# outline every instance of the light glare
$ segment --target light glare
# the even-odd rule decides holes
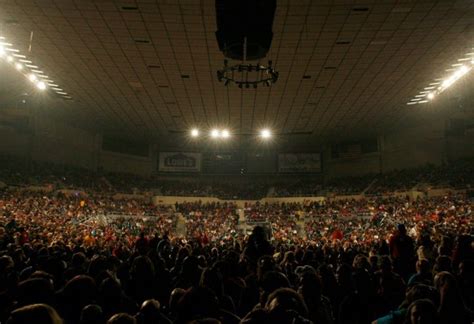
[[[16,63],[15,66],[17,70],[22,70],[23,69],[23,65],[20,63]]]
[[[191,130],[191,136],[194,137],[198,137],[199,135],[199,130],[195,128]]]
[[[47,89],[46,88],[46,84],[42,81],[38,82],[37,85],[38,89],[43,90]]]
[[[427,96],[427,98],[431,100],[432,99],[433,99],[435,95],[433,93],[429,93]]]
[[[210,132],[212,138],[217,138],[221,135],[220,134],[219,130],[215,129],[211,130],[211,134]]]
[[[265,129],[261,130],[260,134],[262,138],[267,139],[269,139],[271,136],[272,135],[270,130],[268,129]]]
[[[227,138],[231,136],[230,135],[229,131],[225,129],[225,130],[222,131],[221,135],[223,138]]]
[[[28,79],[32,82],[36,81],[37,79],[35,75],[33,74],[29,74]]]
[[[8,56],[7,59],[8,62],[12,62],[13,61],[13,57],[12,56]]]

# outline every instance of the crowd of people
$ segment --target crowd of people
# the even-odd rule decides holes
[[[99,193],[139,193],[150,192],[157,195],[170,196],[214,197],[222,199],[236,199],[253,200],[260,199],[269,195],[275,197],[308,197],[313,196],[356,195],[364,193],[369,196],[389,194],[395,192],[402,192],[414,189],[422,190],[435,187],[449,187],[457,189],[472,189],[474,185],[474,159],[459,160],[452,163],[439,166],[430,165],[406,170],[396,170],[377,175],[371,174],[355,177],[343,177],[325,180],[322,176],[296,177],[279,176],[272,179],[265,178],[260,180],[250,176],[242,179],[211,177],[188,177],[184,181],[165,178],[155,175],[145,177],[131,174],[113,173],[107,173],[99,170],[94,171],[49,163],[29,161],[22,159],[0,156],[0,181],[9,185],[24,186],[50,186],[55,189],[73,189]]]
[[[376,192],[403,190],[414,182],[421,183],[430,177],[432,185],[469,186],[472,175],[465,174],[466,166],[449,171],[462,185],[447,181],[441,167],[415,177],[409,171],[398,173],[398,180],[391,180],[389,175],[372,183],[379,188],[365,199],[312,199],[299,203],[212,203],[194,202],[155,206],[147,197],[114,195],[117,188],[128,182],[133,188],[141,183],[119,175],[98,177],[91,184],[87,175],[80,179],[80,171],[53,175],[33,168],[37,174],[0,172],[3,182],[16,185],[0,188],[0,323],[19,323],[268,323],[380,323],[471,323],[474,319],[474,278],[473,201],[465,192],[436,197],[383,197]],[[346,186],[357,191],[369,180],[368,176]],[[34,191],[27,186],[53,184],[47,191]],[[190,187],[196,194],[202,190],[211,195],[211,188]]]
[[[241,209],[233,203],[183,203],[165,207],[137,201],[114,201],[110,198],[56,195],[4,189],[0,198],[0,320],[9,323],[313,323],[469,323],[473,320],[474,286],[473,204],[463,195],[413,200],[402,198],[271,204],[247,204]],[[256,225],[250,235],[238,232],[239,215],[242,211],[250,224],[270,223],[273,230],[269,238],[262,227]],[[180,236],[174,232],[176,214],[186,218],[186,236]],[[305,236],[296,228],[299,223],[305,224]]]
[[[215,198],[231,200],[236,199],[240,200],[253,199],[260,199],[266,196],[270,186],[264,182],[254,182],[231,179],[227,181],[221,178],[218,182],[216,179],[194,179],[186,181],[172,180],[160,181],[160,193],[164,196],[177,196],[200,197],[215,197]]]
[[[285,203],[280,204],[276,203],[271,204],[265,203],[262,204],[257,202],[253,204],[249,203],[245,204],[244,209],[245,218],[249,224],[268,223],[272,238],[278,241],[286,241],[295,242],[300,235],[299,229],[297,222],[302,214],[299,204]]]
[[[196,239],[204,244],[229,240],[236,238],[240,235],[237,227],[239,218],[238,211],[238,207],[233,203],[205,203],[198,202],[194,203],[184,203],[175,205],[175,210],[185,216],[186,222],[186,237]]]

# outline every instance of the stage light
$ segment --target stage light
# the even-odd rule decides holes
[[[263,139],[267,139],[271,138],[272,135],[270,130],[268,129],[264,129],[260,131],[260,135]]]
[[[31,82],[35,82],[37,79],[36,75],[32,74],[30,74],[29,73],[28,78]]]
[[[431,100],[432,99],[435,97],[434,93],[429,93],[427,96],[427,98]]]
[[[23,65],[20,63],[16,63],[15,66],[17,70],[22,70],[23,69]]]
[[[213,129],[210,134],[212,138],[217,138],[221,135],[220,134],[219,130],[215,129]]]
[[[46,84],[42,81],[41,81],[36,84],[38,88],[38,89],[43,90],[47,89],[46,88]]]
[[[194,137],[198,137],[199,135],[199,130],[195,128],[191,130],[191,136]]]
[[[230,136],[230,134],[228,130],[224,129],[223,131],[222,129],[221,136],[224,138],[229,138]]]

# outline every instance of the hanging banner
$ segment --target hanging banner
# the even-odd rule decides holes
[[[201,172],[201,153],[194,153],[172,152],[159,152],[159,165],[158,170],[161,172]]]
[[[318,173],[322,171],[321,164],[321,157],[320,153],[287,153],[283,154],[278,154],[278,168],[279,172],[286,173]]]

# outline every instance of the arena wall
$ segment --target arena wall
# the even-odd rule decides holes
[[[330,148],[322,150],[323,166],[323,175],[327,178],[383,173],[396,169],[410,168],[427,164],[438,164],[468,156],[474,156],[474,132],[467,122],[462,132],[450,134],[450,122],[455,117],[428,114],[424,111],[419,118],[409,124],[398,127],[399,131],[392,132],[378,138],[378,151],[339,158],[332,158]],[[16,127],[5,123],[0,126],[0,154],[19,156],[38,161],[44,161],[81,167],[93,170],[101,169],[105,171],[149,175],[157,172],[157,156],[158,148],[150,146],[149,155],[145,157],[106,151],[102,149],[102,135],[81,129],[45,116],[34,116],[28,122]],[[270,162],[278,156],[275,152],[268,152],[262,157],[249,158],[249,172],[263,171],[272,173],[276,171],[275,163]],[[466,121],[466,116],[456,115],[455,120]],[[455,132],[458,128],[455,123],[451,130]]]
[[[33,134],[31,149],[31,158],[36,161],[51,162],[94,170],[97,168],[97,154],[100,135],[63,123],[45,118],[34,118]]]
[[[235,203],[238,207],[243,208],[247,202],[253,204],[257,202],[264,203],[302,203],[312,201],[323,201],[327,198],[323,197],[283,197],[279,198],[275,197],[268,198],[264,198],[260,200],[222,200],[217,198],[211,197],[194,197],[172,196],[154,196],[152,202],[156,205],[173,205],[176,203],[197,202],[208,203],[218,203],[231,202]]]
[[[387,172],[398,169],[412,168],[429,164],[439,165],[450,159],[447,152],[470,151],[466,148],[474,141],[464,140],[458,140],[457,147],[451,148],[447,145],[446,130],[446,120],[435,115],[421,116],[416,123],[407,124],[395,131],[378,137],[378,152],[368,153],[364,154],[360,153],[348,157],[335,159],[331,157],[331,152],[329,148],[324,151],[324,171],[326,178],[342,177],[349,176],[358,176],[366,174],[375,174]],[[474,147],[469,150],[474,151]],[[451,156],[456,155],[451,152]]]
[[[0,127],[0,153],[7,155],[21,157],[25,157],[29,156],[31,135],[26,132],[22,132],[14,128],[6,127]]]
[[[142,157],[110,152],[101,150],[99,154],[99,162],[98,164],[100,168],[106,171],[112,172],[125,173],[129,173],[141,175],[145,176],[153,173],[155,169],[156,162],[149,157]]]
[[[384,136],[382,141],[381,172],[386,172],[397,169],[411,168],[428,164],[440,165],[446,158],[445,151],[444,120],[430,120],[430,123],[426,122],[418,125],[406,128],[401,131],[395,132]]]
[[[372,153],[370,154],[360,155],[348,158],[336,159],[330,159],[325,160],[324,169],[324,173],[327,178],[333,178],[351,176],[357,176],[367,174],[377,174],[381,172],[380,153]]]
[[[460,136],[451,136],[447,137],[446,142],[446,153],[447,159],[451,161],[456,160],[462,158],[474,156],[474,129],[466,132]]]

